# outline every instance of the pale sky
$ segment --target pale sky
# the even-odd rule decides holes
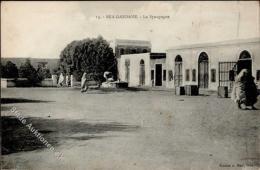
[[[21,57],[44,58],[58,58],[61,51],[67,44],[74,40],[78,40],[90,37],[93,38],[102,35],[106,40],[124,39],[150,40],[152,44],[152,52],[163,52],[170,47],[187,44],[224,41],[225,40],[260,37],[260,22],[259,1],[242,2],[230,1],[209,1],[205,2],[187,1],[186,2],[176,1],[172,2],[168,1],[163,2],[159,1],[141,1],[115,2],[117,1],[104,2],[98,1],[94,2],[64,2],[66,1],[50,2],[45,1],[39,2],[26,2],[1,2],[1,57]],[[149,19],[97,19],[96,16],[110,15],[136,15],[140,16],[144,15],[167,16],[171,17],[165,20]]]

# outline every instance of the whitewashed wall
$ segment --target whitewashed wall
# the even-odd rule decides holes
[[[219,82],[218,71],[219,71],[218,64],[220,61],[228,61],[228,62],[232,61],[236,62],[239,58],[240,53],[245,50],[249,52],[251,56],[252,60],[252,73],[255,78],[256,76],[256,70],[260,70],[260,41],[256,42],[249,42],[221,45],[207,47],[201,48],[203,47],[199,47],[180,49],[170,49],[167,51],[166,64],[167,70],[172,69],[174,74],[174,62],[177,55],[181,55],[183,62],[183,85],[194,84],[198,85],[198,59],[201,52],[206,52],[209,58],[209,89],[213,90],[217,90]],[[210,69],[216,69],[216,83],[211,82],[211,78]],[[167,72],[167,80],[166,87],[170,88],[174,88],[174,81],[168,81],[168,71]],[[185,81],[185,70],[190,68],[190,81]],[[196,82],[192,82],[192,77],[191,70],[196,68]]]
[[[125,60],[128,59],[130,60],[130,71],[129,82],[129,86],[139,86],[140,62],[143,58],[144,62],[145,68],[145,86],[151,86],[151,79],[150,70],[151,72],[150,63],[150,53],[143,53],[141,54],[135,54],[121,55],[120,68],[120,73],[119,73],[121,81],[126,81],[125,72]]]

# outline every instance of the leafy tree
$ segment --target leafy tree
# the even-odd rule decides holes
[[[18,69],[16,65],[10,61],[7,61],[5,66],[2,66],[1,64],[1,76],[5,78],[17,78],[18,76]]]
[[[5,78],[6,72],[5,65],[2,65],[2,63],[0,63],[1,65],[0,64],[1,68],[1,79],[2,77]]]
[[[115,78],[117,74],[117,62],[112,49],[109,45],[109,43],[100,36],[93,39],[89,39],[89,38],[77,41],[73,41],[66,46],[62,51],[60,55],[60,68],[63,73],[68,74],[74,74],[77,80],[85,71],[89,75],[91,79],[102,81],[103,79],[103,73],[106,71],[111,71]]]
[[[37,75],[40,81],[44,80],[46,78],[51,78],[51,74],[49,69],[47,68],[46,68],[39,66],[37,70]]]
[[[33,84],[33,86],[38,84],[41,80],[37,73],[36,69],[31,65],[30,59],[26,59],[25,63],[22,64],[19,70],[19,77],[23,78],[27,78],[29,81],[32,86]]]

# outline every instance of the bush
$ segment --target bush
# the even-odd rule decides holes
[[[10,61],[7,61],[6,65],[4,66],[1,65],[1,77],[6,78],[18,78],[18,69],[16,65]]]
[[[58,75],[59,73],[58,69],[56,68],[55,68],[51,70],[51,74],[54,75]]]
[[[38,67],[37,71],[37,75],[40,81],[44,80],[46,78],[51,78],[51,74],[49,69],[40,67]]]
[[[22,64],[19,70],[19,77],[23,78],[27,78],[31,85],[32,86],[40,85],[38,84],[41,82],[41,78],[38,75],[36,70],[31,64],[30,60],[28,59],[26,59],[25,63]]]

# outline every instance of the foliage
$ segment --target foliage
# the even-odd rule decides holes
[[[66,46],[60,55],[60,69],[62,73],[69,74],[74,74],[77,80],[85,71],[92,79],[103,81],[103,73],[106,71],[111,71],[115,78],[117,74],[117,63],[111,47],[109,47],[109,43],[100,36],[98,38],[90,39],[85,39],[77,41],[73,41]]]
[[[30,59],[26,59],[25,63],[24,63],[20,66],[19,73],[19,77],[23,78],[27,78],[32,86],[38,85],[38,84],[41,80],[37,73],[36,69],[31,65]]]
[[[51,78],[51,74],[49,69],[47,68],[43,68],[45,67],[38,66],[37,73],[37,75],[40,81],[44,80],[46,78]]]
[[[4,78],[17,78],[18,76],[18,69],[16,65],[10,61],[7,61],[5,66],[1,65],[1,76]]]
[[[59,70],[56,68],[55,68],[51,70],[51,74],[54,75],[58,75]]]

